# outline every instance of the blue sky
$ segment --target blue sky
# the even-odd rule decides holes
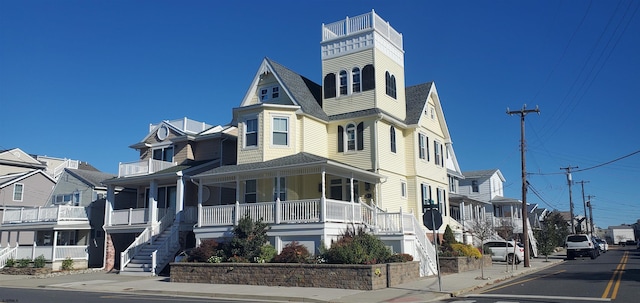
[[[29,153],[87,161],[104,172],[117,173],[118,163],[137,160],[137,152],[127,147],[144,139],[150,123],[186,117],[212,124],[227,124],[233,108],[239,106],[262,59],[268,57],[321,84],[320,42],[322,25],[374,10],[404,36],[406,85],[413,85],[431,81],[436,83],[458,160],[463,171],[498,168],[506,176],[505,196],[521,198],[520,159],[520,118],[506,114],[506,109],[539,108],[541,113],[526,115],[527,167],[528,179],[539,196],[529,190],[528,201],[547,208],[569,211],[569,192],[563,167],[574,166],[573,181],[584,181],[585,195],[593,195],[595,225],[604,226],[635,223],[640,217],[640,200],[635,187],[640,179],[640,133],[638,88],[640,81],[640,2],[631,0],[609,1],[194,1],[0,1],[0,149],[20,148]],[[584,214],[580,183],[572,187],[575,214]]]

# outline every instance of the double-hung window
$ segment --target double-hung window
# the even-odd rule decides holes
[[[445,195],[446,194],[444,189],[437,188],[437,204],[442,215],[446,215],[447,212],[445,198],[446,198]]]
[[[396,153],[396,132],[394,127],[392,125],[390,128],[390,138],[391,152]]]
[[[360,92],[361,90],[361,76],[360,69],[357,67],[356,67],[352,69],[352,92],[355,93]]]
[[[347,141],[347,149],[348,151],[352,151],[356,150],[356,126],[353,124],[349,124],[346,129]]]
[[[288,118],[284,117],[274,117],[273,122],[272,129],[273,127],[272,139],[273,145],[287,146],[289,144],[288,139]]]
[[[254,180],[246,180],[245,183],[245,193],[244,197],[245,199],[245,203],[256,203],[257,201],[257,182],[254,178]]]
[[[341,70],[339,74],[340,87],[340,96],[343,96],[348,94],[348,76],[346,71],[345,70]]]
[[[431,186],[430,186],[426,184],[421,184],[421,197],[423,209],[423,213],[425,209],[431,205],[432,202],[431,199]]]
[[[428,138],[423,134],[419,134],[418,136],[419,158],[424,160],[428,160],[427,158],[428,154],[427,151],[428,147],[427,146],[428,142]]]
[[[13,201],[23,201],[23,198],[24,184],[20,183],[16,183],[15,185],[14,183],[13,196]]]
[[[245,122],[245,147],[253,146],[257,146],[258,132],[258,121],[257,117],[252,119],[247,119]]]
[[[436,165],[444,166],[444,164],[442,144],[436,140],[434,140],[434,155],[435,159],[434,160]]]

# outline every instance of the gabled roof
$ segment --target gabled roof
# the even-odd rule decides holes
[[[321,107],[322,90],[321,86],[308,79],[296,73],[282,65],[266,57],[265,57],[252,82],[244,98],[241,106],[247,106],[248,102],[255,93],[262,74],[267,73],[271,73],[280,84],[285,94],[287,94],[292,101],[294,105],[299,106],[303,113],[328,122],[329,118]]]
[[[103,181],[112,178],[116,175],[101,172],[99,171],[88,170],[78,169],[68,169],[68,168],[64,171],[70,174],[94,188],[100,187],[104,187]]]
[[[46,165],[39,161],[31,155],[26,153],[19,148],[12,148],[14,149],[0,151],[0,165],[17,166],[21,167],[36,168],[46,168]]]
[[[462,172],[466,179],[475,179],[488,178],[495,174],[497,174],[501,180],[502,181],[504,182],[505,180],[500,170],[498,169],[489,169],[485,170],[479,170]]]
[[[412,86],[406,88],[405,92],[406,98],[406,124],[417,124],[425,109],[427,101],[433,82],[428,82],[426,83],[420,84]]]
[[[8,186],[37,174],[41,174],[55,184],[56,180],[48,174],[41,169],[36,169],[25,172],[17,173],[4,176],[0,177],[0,188]]]

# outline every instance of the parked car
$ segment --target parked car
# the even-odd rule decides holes
[[[570,260],[574,259],[577,257],[589,257],[594,260],[599,254],[599,248],[593,242],[592,238],[584,234],[572,234],[567,236],[565,242],[565,246],[567,253],[567,259]]]
[[[524,260],[524,248],[522,244],[514,241],[496,240],[484,242],[483,247],[488,248],[491,252],[492,256],[492,260],[497,261],[505,261],[512,265],[514,261],[518,264]]]
[[[607,252],[609,247],[608,248],[608,243],[604,240],[603,239],[595,238],[595,242],[597,243],[599,247],[601,252],[605,253]]]

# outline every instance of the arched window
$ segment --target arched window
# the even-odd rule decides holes
[[[367,65],[363,67],[362,72],[362,91],[366,91],[371,90],[375,88],[375,80],[374,69],[373,65]]]
[[[325,76],[324,81],[324,97],[325,99],[329,98],[333,98],[336,97],[336,78],[334,73],[330,73]]]
[[[361,91],[361,76],[360,69],[357,67],[356,67],[352,69],[352,93],[356,93]]]
[[[339,74],[340,84],[340,96],[342,96],[347,95],[348,91],[348,80],[347,73],[345,70],[341,70]]]
[[[347,151],[355,151],[356,149],[356,126],[353,124],[348,124],[346,128],[346,141]]]
[[[396,83],[395,76],[391,75],[388,71],[385,74],[386,94],[394,98],[396,98]]]
[[[396,153],[396,134],[394,126],[391,126],[390,129],[390,140],[391,152]]]

